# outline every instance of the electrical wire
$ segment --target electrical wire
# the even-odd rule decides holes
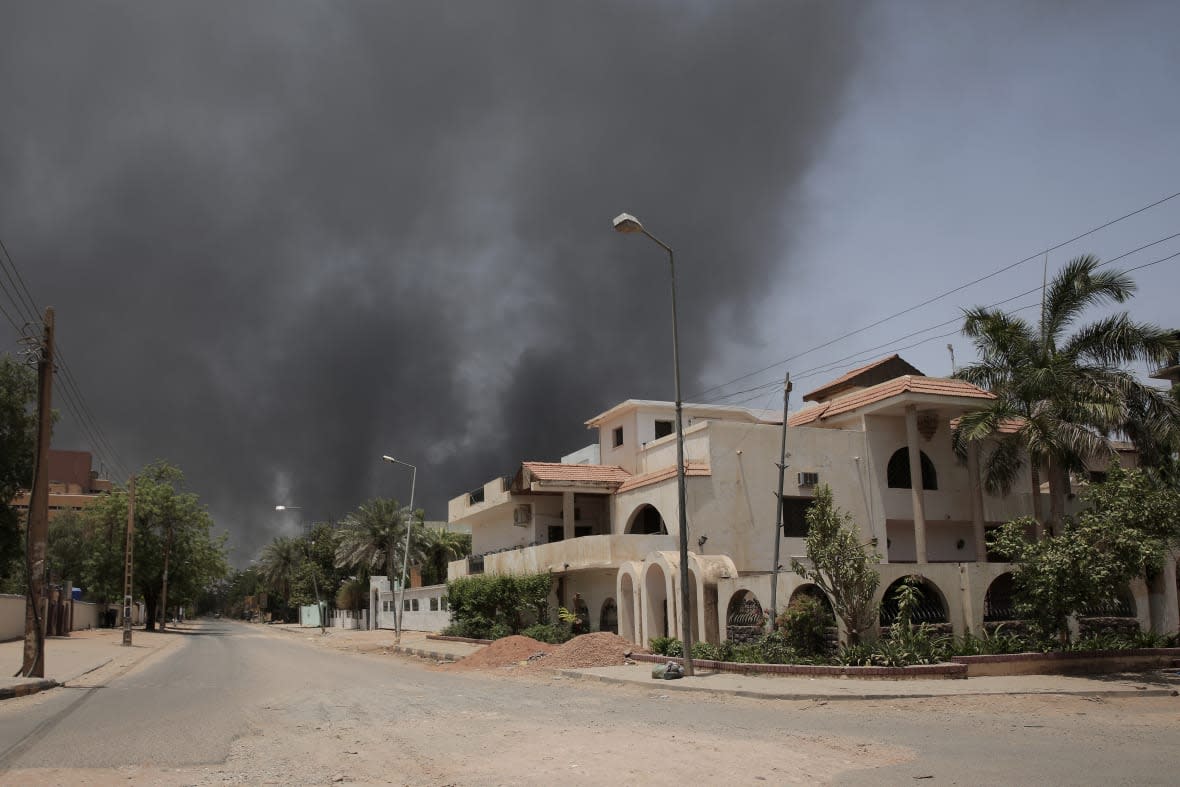
[[[912,306],[906,308],[830,340],[797,353],[782,360],[719,384],[692,395],[690,399],[697,400],[727,386],[784,365],[792,361],[851,337],[935,302],[945,297],[1015,268],[1116,224],[1154,208],[1180,196],[1180,191],[1170,195],[1099,225],[1008,265],[1002,267],[986,275],[938,294]]]

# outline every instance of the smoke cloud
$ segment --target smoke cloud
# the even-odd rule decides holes
[[[372,495],[409,496],[408,470],[378,461],[386,452],[419,466],[416,505],[443,519],[447,499],[529,459],[554,459],[591,441],[581,422],[626,397],[672,398],[669,274],[665,253],[642,237],[614,234],[610,220],[629,211],[675,249],[685,393],[720,346],[751,332],[745,317],[768,281],[788,270],[797,189],[838,115],[863,44],[855,10],[840,3],[249,3],[152,4],[107,2],[9,7],[0,31],[0,232],[39,301],[56,307],[60,341],[89,406],[129,466],[164,457],[181,466],[244,561],[284,527],[273,505],[301,505],[310,518],[339,517]],[[63,448],[92,448],[65,413],[54,443]]]

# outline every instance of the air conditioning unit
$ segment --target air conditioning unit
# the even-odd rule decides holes
[[[815,472],[800,472],[798,475],[798,486],[802,487],[807,486],[816,486],[819,482],[819,474]]]
[[[514,526],[526,527],[530,525],[532,521],[532,509],[531,504],[524,504],[515,506],[514,513]]]

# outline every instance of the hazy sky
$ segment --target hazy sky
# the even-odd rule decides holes
[[[644,238],[613,233],[610,218],[628,210],[676,249],[685,398],[779,407],[776,381],[788,367],[804,392],[856,365],[922,340],[902,355],[929,374],[949,374],[948,341],[963,362],[972,352],[953,325],[900,338],[955,318],[962,307],[1002,300],[1040,285],[1042,258],[802,357],[804,352],[1180,190],[1178,8],[1168,3],[501,2],[439,3],[283,2],[3,4],[0,17],[0,234],[39,305],[56,307],[60,345],[85,400],[118,456],[99,451],[112,475],[162,457],[179,465],[230,536],[239,563],[297,520],[273,513],[276,502],[303,506],[306,518],[338,517],[372,496],[409,497],[409,471],[380,463],[383,452],[419,465],[416,504],[444,519],[446,500],[530,459],[552,459],[592,441],[581,422],[625,398],[672,398],[670,314],[666,258]],[[1180,232],[1180,197],[1049,254],[1049,272],[1080,252],[1109,258]],[[1136,272],[1135,317],[1175,326],[1180,257]],[[66,407],[54,446],[97,449]],[[1115,263],[1129,268],[1180,252],[1173,238]],[[0,350],[17,351],[16,332],[3,320]],[[765,366],[771,369],[720,389],[714,387]]]

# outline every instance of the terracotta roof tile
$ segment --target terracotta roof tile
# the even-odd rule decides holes
[[[891,365],[895,367],[889,377],[899,377],[906,374],[921,376],[920,370],[902,359],[899,354],[895,353],[863,366],[856,368],[812,391],[803,396],[804,401],[822,401],[834,395],[839,396],[842,388],[857,378],[880,367]],[[869,379],[861,387],[867,387],[886,381],[882,379],[871,379],[880,375],[868,375]],[[886,375],[889,371],[881,370]]]
[[[570,464],[546,462],[524,462],[523,465],[535,480],[542,481],[596,483],[612,483],[621,484],[633,476],[619,466]]]
[[[665,480],[676,477],[676,467],[672,466],[664,469],[640,475],[633,476],[620,486],[616,492],[620,493]],[[698,477],[711,475],[711,468],[703,463],[687,461],[685,465],[685,477]]]
[[[992,394],[967,382],[953,379],[907,375],[841,396],[815,407],[803,409],[790,416],[788,423],[793,427],[813,422],[822,418],[829,418],[906,393],[956,397],[971,399],[995,399]]]

